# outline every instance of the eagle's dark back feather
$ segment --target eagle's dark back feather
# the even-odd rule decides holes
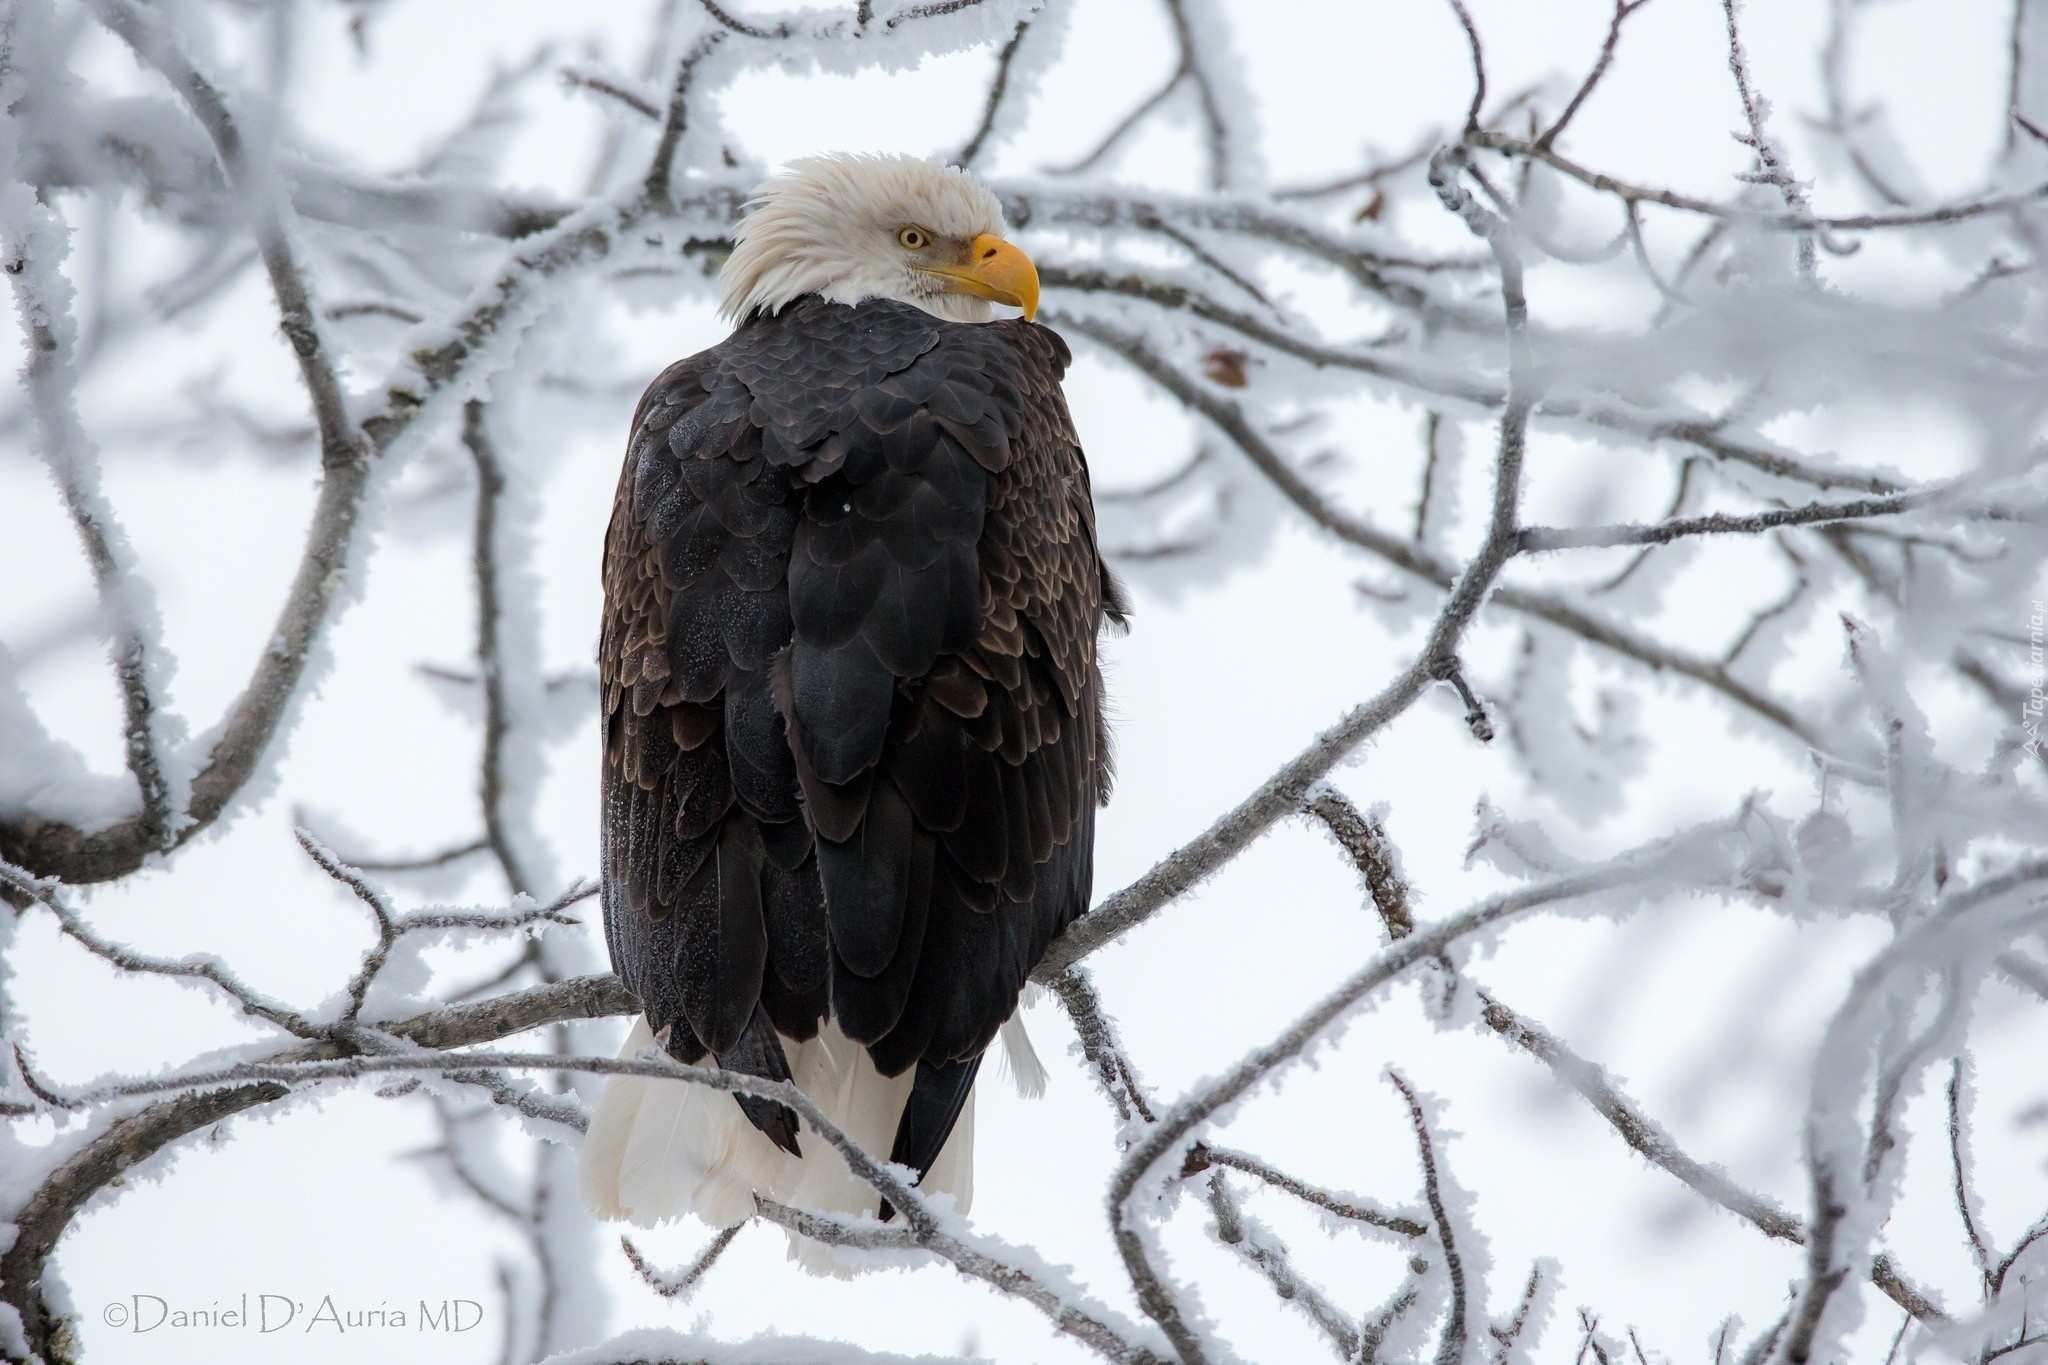
[[[846,307],[808,296],[662,373],[640,402],[607,536],[599,666],[604,728],[602,837],[605,923],[613,964],[672,1054],[782,1080],[789,1072],[778,1036],[812,1038],[829,1011],[886,1075],[919,1067],[891,1157],[925,1170],[953,1125],[977,1064],[1048,945],[1089,904],[1095,808],[1109,793],[1110,761],[1095,648],[1100,624],[1124,609],[1098,553],[1087,469],[1059,385],[1071,355],[1055,332],[1023,321],[959,325],[886,300]],[[794,1152],[795,1118],[778,1105],[742,1101],[755,1125]]]

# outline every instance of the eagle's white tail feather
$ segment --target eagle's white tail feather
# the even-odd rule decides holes
[[[1036,1099],[1043,1095],[1048,1079],[1048,1074],[1034,1047],[1023,1022],[1021,1010],[1012,1015],[1002,1026],[1000,1034],[1006,1066],[1019,1095],[1028,1099]]]
[[[877,1200],[866,1183],[854,1178],[837,1151],[809,1131],[798,1137],[805,1156],[793,1159],[754,1128],[728,1094],[704,1087],[632,1076],[608,1076],[579,1156],[579,1185],[586,1205],[599,1217],[650,1226],[690,1213],[715,1226],[733,1226],[753,1215],[755,1191],[792,1206],[822,1213],[873,1213]],[[865,1049],[847,1039],[830,1019],[814,1039],[801,1043],[782,1039],[794,1081],[838,1126],[870,1153],[886,1158],[915,1072],[891,1078],[877,1072]],[[974,1094],[970,1092],[960,1119],[920,1187],[927,1193],[950,1195],[961,1212],[971,1203]],[[827,1248],[792,1236],[791,1256],[812,1272],[845,1275],[852,1271]],[[630,1059],[655,1041],[646,1022],[637,1019],[619,1055]]]

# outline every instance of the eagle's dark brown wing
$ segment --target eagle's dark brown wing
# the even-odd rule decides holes
[[[892,1156],[922,1170],[936,1157],[988,1045],[1050,941],[1089,904],[1095,807],[1108,793],[1109,761],[1094,643],[1106,611],[1121,611],[1097,554],[1087,473],[1059,386],[1069,354],[1055,333],[1026,323],[950,324],[898,303],[834,306],[812,298],[745,325],[722,345],[670,368],[649,390],[637,415],[606,546],[603,638],[605,917],[614,965],[674,1054],[782,1079],[788,1070],[777,1035],[810,1038],[828,1011],[888,1075],[919,1067]],[[745,1102],[756,1125],[793,1150],[794,1119],[776,1106]]]

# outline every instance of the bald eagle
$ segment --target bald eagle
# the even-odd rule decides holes
[[[1097,545],[1088,469],[1060,387],[1070,351],[1035,315],[1039,282],[1030,258],[1005,239],[1000,201],[965,172],[909,157],[834,156],[801,160],[759,190],[722,273],[728,339],[663,371],[638,404],[605,547],[601,644],[603,909],[612,964],[645,1008],[621,1055],[658,1043],[670,1057],[798,1084],[846,1132],[965,1205],[971,1196],[972,1090],[984,1053],[1000,1030],[1016,1069],[1037,1069],[1015,1016],[1022,987],[1054,938],[1090,904],[1095,812],[1112,777],[1096,637],[1126,609]],[[785,1106],[670,1081],[608,1079],[581,1155],[581,1189],[595,1213],[649,1225],[690,1211],[717,1226],[751,1217],[756,1192],[819,1211],[876,1212],[876,1198]],[[992,302],[1021,308],[1024,318],[990,322]]]

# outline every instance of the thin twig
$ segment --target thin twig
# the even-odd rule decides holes
[[[1371,164],[1367,169],[1328,181],[1274,190],[1273,198],[1280,201],[1324,198],[1358,188],[1377,185],[1390,178],[1425,162],[1442,140],[1439,135],[1432,133],[1420,141],[1411,151],[1387,161]]]
[[[1738,514],[1720,513],[1655,523],[1563,528],[1531,527],[1521,532],[1520,549],[1530,552],[1637,545],[1660,545],[1699,535],[1739,534],[1752,535],[1782,527],[1835,523],[1901,514],[1935,505],[1957,492],[1955,483],[1947,482],[1880,497]],[[1976,508],[1943,509],[1959,517],[2001,521],[2030,519],[2029,510],[1989,505]]]
[[[1803,233],[1873,231],[1917,227],[1950,225],[1981,217],[2005,215],[2048,199],[2048,184],[2013,193],[1889,213],[1825,216],[1789,212],[1775,213],[1759,208],[1726,204],[1661,188],[1630,183],[1575,162],[1552,148],[1538,151],[1531,140],[1484,127],[1467,135],[1466,144],[1510,156],[1533,158],[1594,189],[1633,202],[1648,203],[1759,228]]]
[[[384,859],[353,857],[344,860],[359,870],[365,872],[396,872],[423,871],[444,867],[490,849],[490,842],[486,839],[480,838],[432,853],[406,858]]]
[[[1204,143],[1208,158],[1210,188],[1220,191],[1229,187],[1231,179],[1231,131],[1223,111],[1222,99],[1205,64],[1203,53],[1187,11],[1189,3],[1203,3],[1207,0],[1162,0],[1183,57],[1184,76],[1195,92],[1203,123]]]
[[[1074,1025],[1085,1055],[1094,1068],[1097,1082],[1115,1107],[1122,1122],[1156,1120],[1141,1084],[1085,970],[1076,965],[1057,974],[1049,984],[1062,1003]]]
[[[1516,1310],[1506,1327],[1490,1327],[1489,1332],[1498,1347],[1493,1359],[1493,1365],[1508,1365],[1513,1358],[1517,1347],[1530,1326],[1539,1295],[1545,1286],[1544,1262],[1540,1261],[1532,1265]]]
[[[628,88],[619,81],[594,71],[570,68],[560,73],[564,84],[571,88],[588,90],[614,101],[643,118],[652,121],[661,120],[664,116],[663,110],[642,95]]]
[[[1029,14],[1020,22],[999,54],[977,127],[953,159],[954,163],[964,168],[972,168],[986,147],[994,131],[1004,103],[1010,92],[1012,68],[1032,26],[1041,11]]]
[[[1427,1117],[1416,1091],[1400,1072],[1390,1067],[1385,1074],[1405,1099],[1418,1146],[1423,1173],[1425,1198],[1431,1211],[1433,1229],[1444,1255],[1446,1273],[1451,1294],[1449,1309],[1436,1358],[1437,1365],[1452,1365],[1464,1357],[1467,1335],[1467,1287],[1463,1261],[1457,1249],[1454,1231],[1443,1199],[1437,1159]]]
[[[1958,1211],[1980,1272],[1987,1287],[1995,1292],[1998,1287],[1994,1281],[1998,1257],[1977,1222],[1966,1153],[1969,1144],[1965,1108],[1962,1097],[1964,1082],[1964,1059],[1959,1056],[1952,1061],[1950,1078],[1946,1087],[1948,1144],[1952,1170],[1953,1191]]]
[[[1597,58],[1589,73],[1558,116],[1535,140],[1533,145],[1540,150],[1547,150],[1559,137],[1591,95],[1610,66],[1616,51],[1623,25],[1632,14],[1649,0],[1615,0],[1614,12]]]
[[[1444,417],[1439,409],[1431,407],[1426,416],[1424,434],[1425,462],[1417,501],[1412,539],[1418,545],[1426,544],[1428,538],[1433,501],[1437,494],[1437,483],[1442,454],[1441,442]]]
[[[1740,34],[1737,0],[1723,0],[1727,36],[1728,62],[1739,93],[1749,131],[1742,141],[1753,150],[1761,170],[1756,178],[1777,188],[1794,217],[1811,220],[1812,216],[1804,186],[1793,176],[1782,150],[1773,141],[1766,128],[1767,104],[1755,88]],[[1798,259],[1800,274],[1810,285],[1814,280],[1816,264],[1816,233],[1810,229],[1799,234]]]
[[[312,1022],[298,1012],[251,989],[221,962],[209,956],[194,956],[174,961],[139,953],[101,937],[64,901],[60,887],[0,862],[0,883],[23,902],[40,905],[55,917],[62,932],[93,955],[126,972],[195,980],[214,988],[234,1002],[244,1014],[260,1018],[303,1040],[329,1037],[330,1030]]]
[[[688,124],[689,96],[698,66],[719,44],[726,34],[718,31],[707,31],[677,63],[662,130],[644,182],[645,197],[650,203],[662,204],[670,201],[675,156]],[[706,8],[715,14],[721,13],[707,2]]]
[[[678,1304],[687,1302],[702,1279],[744,1228],[743,1222],[721,1230],[690,1264],[677,1272],[662,1272],[648,1263],[629,1237],[621,1237],[620,1244],[623,1252],[643,1283],[663,1299]]]
[[[1335,788],[1323,782],[1312,789],[1303,808],[1323,823],[1355,865],[1392,941],[1405,937],[1414,931],[1415,921],[1407,888],[1399,872],[1394,852],[1380,821],[1363,813]]]
[[[1465,134],[1469,137],[1481,128],[1481,115],[1487,91],[1487,79],[1482,45],[1475,23],[1462,0],[1447,0],[1459,23],[1466,39],[1473,71],[1473,92],[1467,111],[1464,127]]]
[[[1363,1202],[1354,1196],[1342,1195],[1309,1184],[1276,1169],[1248,1153],[1198,1142],[1190,1148],[1184,1171],[1194,1173],[1212,1166],[1225,1167],[1243,1172],[1329,1214],[1411,1239],[1427,1236],[1429,1228],[1416,1220]]]
[[[1298,1272],[1283,1245],[1262,1226],[1247,1216],[1219,1171],[1207,1181],[1207,1200],[1215,1218],[1217,1239],[1266,1279],[1281,1300],[1300,1308],[1323,1335],[1341,1360],[1355,1360],[1361,1343],[1361,1332],[1317,1287]]]
[[[506,753],[511,721],[506,694],[502,596],[499,581],[499,522],[507,480],[489,431],[483,401],[472,399],[465,403],[461,438],[475,465],[477,479],[472,556],[477,598],[477,656],[483,706],[483,730],[479,784],[480,801],[487,842],[513,894],[530,894],[535,887],[509,829],[506,813]]]
[[[58,487],[83,548],[103,617],[123,714],[124,760],[136,783],[141,807],[137,840],[153,852],[173,846],[190,792],[167,771],[167,750],[182,739],[181,727],[162,712],[153,677],[159,665],[155,635],[156,604],[149,583],[137,572],[126,535],[103,496],[95,452],[80,419],[77,398],[79,366],[73,287],[63,272],[70,232],[52,209],[36,201],[21,239],[6,242],[9,280],[25,336],[27,360],[22,373],[44,461]]]
[[[1179,62],[1166,81],[1140,102],[1087,152],[1072,162],[1046,168],[1048,174],[1063,176],[1080,175],[1094,168],[1132,131],[1171,96],[1190,75],[1190,58],[1184,50]]]

